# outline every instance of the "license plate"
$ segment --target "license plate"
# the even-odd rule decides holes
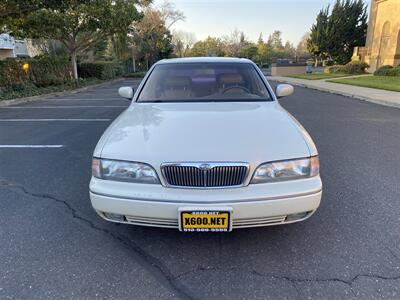
[[[180,230],[184,232],[228,232],[232,230],[231,209],[227,208],[221,209],[205,209],[181,208],[179,211],[179,216]]]

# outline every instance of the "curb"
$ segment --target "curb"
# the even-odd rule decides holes
[[[73,94],[92,89],[98,87],[105,86],[112,83],[125,80],[125,78],[119,78],[113,80],[100,83],[87,86],[71,90],[56,92],[45,94],[27,97],[11,99],[9,100],[0,100],[0,107],[25,103],[32,102],[36,100],[41,100],[49,98],[56,96],[61,96]]]
[[[361,96],[358,95],[345,92],[336,91],[326,88],[321,87],[317,87],[310,85],[302,83],[293,82],[289,80],[279,79],[271,77],[268,78],[268,80],[290,84],[320,91],[325,92],[326,92],[337,95],[345,96],[351,98],[368,102],[389,107],[398,108],[400,108],[400,103],[389,102],[384,100],[377,99]]]

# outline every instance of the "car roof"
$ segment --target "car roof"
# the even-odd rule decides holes
[[[225,57],[184,57],[186,58],[181,58],[165,59],[161,60],[155,64],[167,64],[194,63],[252,63],[252,61],[248,59],[243,58]]]

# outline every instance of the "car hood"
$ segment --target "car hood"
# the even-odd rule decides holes
[[[216,162],[248,162],[253,167],[267,161],[306,157],[310,155],[310,151],[304,138],[301,128],[277,102],[223,102],[187,103],[134,103],[123,113],[119,116],[107,130],[97,148],[94,155],[105,158],[144,162],[148,163],[157,168],[164,162],[197,162],[201,161]]]

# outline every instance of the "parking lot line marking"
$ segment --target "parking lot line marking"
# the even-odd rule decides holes
[[[61,148],[65,146],[61,145],[0,145],[0,149],[3,148]]]
[[[0,119],[0,122],[49,122],[58,121],[62,122],[64,121],[69,122],[73,121],[80,122],[107,122],[112,120],[110,119]]]
[[[83,106],[76,105],[66,106],[61,105],[57,106],[14,106],[0,107],[0,109],[46,109],[66,108],[125,108],[129,106],[119,105],[108,105],[110,106],[104,105],[98,105],[100,106],[92,105],[81,105]]]

